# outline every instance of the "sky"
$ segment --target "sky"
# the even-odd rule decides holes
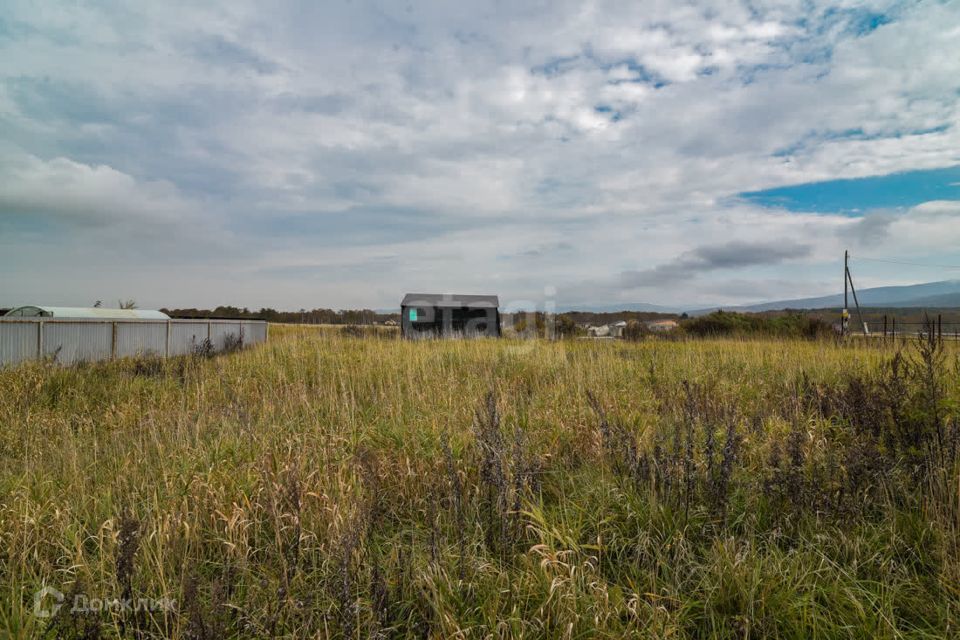
[[[3,1],[0,28],[0,304],[84,305],[133,298],[142,307],[394,308],[407,291],[498,294],[504,306],[727,305],[834,293],[842,287],[842,255],[849,248],[859,288],[959,278],[960,270],[857,261],[860,256],[935,265],[960,265],[960,2],[678,1],[576,2],[315,2],[103,3]]]

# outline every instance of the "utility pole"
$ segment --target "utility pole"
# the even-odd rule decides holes
[[[848,266],[849,258],[849,251],[845,249],[844,258],[844,272],[843,276],[844,286],[844,302],[841,317],[841,335],[846,335],[849,314],[848,311],[848,284],[849,270]]]
[[[867,325],[863,319],[862,313],[852,279],[848,264],[849,262],[849,252],[845,249],[844,270],[844,298],[843,321],[844,334],[847,334],[847,328],[849,313],[847,306],[848,301],[847,296],[849,285],[849,290],[853,295],[854,300],[858,315],[859,320],[863,328],[864,336],[869,334]]]

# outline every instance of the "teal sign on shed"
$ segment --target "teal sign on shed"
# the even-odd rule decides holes
[[[412,321],[416,321],[417,319],[417,310],[415,309],[410,309],[409,314],[409,320]]]

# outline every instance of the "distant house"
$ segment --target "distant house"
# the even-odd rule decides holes
[[[595,338],[610,337],[610,330],[609,325],[600,325],[596,326],[589,326],[587,329],[587,336]]]
[[[471,295],[410,293],[405,295],[401,303],[401,333],[405,338],[475,336],[500,337],[500,317],[498,296],[492,295]]]
[[[597,338],[622,338],[627,325],[627,321],[620,321],[618,322],[595,326],[591,326],[587,328],[587,336]]]
[[[678,328],[679,324],[676,320],[655,320],[646,322],[646,326],[650,331],[657,332],[668,332]]]

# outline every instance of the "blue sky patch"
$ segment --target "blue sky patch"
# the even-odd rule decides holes
[[[865,35],[884,25],[891,23],[892,19],[888,16],[884,14],[865,11],[854,17],[851,21],[851,28],[856,35],[861,36]]]
[[[622,116],[621,112],[608,105],[598,105],[594,107],[596,113],[604,115],[609,118],[611,122],[617,122],[621,120]]]
[[[855,216],[868,210],[904,208],[935,200],[960,200],[960,165],[943,169],[921,170],[862,178],[837,180],[801,184],[759,191],[739,193],[739,197],[751,203],[770,208],[781,208],[797,212],[831,213]]]
[[[805,149],[814,147],[824,142],[835,140],[857,140],[868,141],[893,138],[898,139],[908,137],[944,133],[950,129],[949,123],[936,126],[905,131],[881,131],[870,133],[865,132],[862,127],[855,127],[840,131],[811,131],[800,139],[789,145],[773,152],[773,157],[789,157]]]

